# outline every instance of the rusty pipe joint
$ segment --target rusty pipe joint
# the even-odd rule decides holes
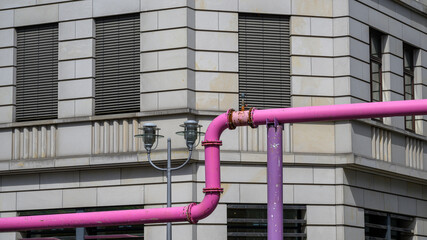
[[[256,108],[253,107],[248,110],[244,111],[236,111],[233,109],[229,109],[227,112],[227,125],[229,129],[234,129],[238,126],[244,126],[248,125],[253,128],[257,128],[257,125],[254,124],[253,117]]]

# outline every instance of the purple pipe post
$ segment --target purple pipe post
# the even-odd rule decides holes
[[[283,125],[278,123],[278,122],[275,118],[273,123],[267,122],[267,144],[268,148],[267,155],[267,168],[268,198],[267,214],[268,218],[267,233],[268,231],[268,240],[283,240],[283,176],[282,171],[283,167],[282,135],[283,129]]]

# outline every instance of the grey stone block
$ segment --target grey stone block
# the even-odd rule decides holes
[[[95,188],[83,188],[79,189],[64,189],[63,192],[63,207],[66,208],[87,207],[96,206],[97,204],[97,189]]]
[[[140,0],[125,0],[121,1],[109,0],[93,0],[93,16],[96,17],[112,15],[123,14],[128,13],[139,12],[140,10]]]
[[[237,12],[238,10],[238,0],[196,0],[195,3],[195,8],[197,9],[210,10],[217,10],[222,11],[220,10]]]
[[[76,26],[75,21],[70,21],[72,22],[63,22],[59,23],[59,30],[58,28],[59,34],[59,40],[64,40],[75,39],[76,37]]]
[[[337,238],[336,227],[328,226],[307,226],[306,230],[307,232],[307,239],[327,240],[336,240]]]
[[[95,23],[93,19],[89,19],[85,20],[75,21],[76,27],[76,38],[83,38],[94,37],[95,35]]]
[[[187,17],[190,11],[194,11],[193,10],[186,8],[176,8],[178,9],[174,9],[168,10],[160,11],[159,10],[157,20],[158,18],[157,27],[159,29],[164,29],[171,28],[184,27],[189,26]]]
[[[307,208],[307,212],[306,216],[307,224],[312,225],[310,224],[328,225],[332,225],[336,224],[336,213],[335,206],[314,206],[308,205]]]
[[[68,99],[83,98],[87,98],[94,97],[94,90],[95,92],[94,85],[94,79],[89,78],[89,79],[70,80],[66,81],[62,81],[58,83],[58,99],[61,100]]]
[[[181,29],[163,30],[162,31],[146,32],[141,34],[141,51],[145,51],[160,50],[174,48],[180,48],[187,47],[187,44],[189,31],[193,31],[185,28],[179,28]]]
[[[121,184],[140,184],[164,182],[166,180],[165,179],[162,172],[158,171],[153,171],[153,169],[149,167],[134,167],[132,168],[123,168],[121,171]]]
[[[316,184],[335,184],[335,168],[316,168],[316,166],[313,170],[314,182]]]
[[[93,170],[81,171],[80,174],[80,186],[83,187],[99,186],[118,185],[120,184],[120,169],[102,169],[98,170]]]
[[[227,237],[227,226],[225,225],[198,225],[197,228],[197,239],[209,240],[213,240],[226,239]]]
[[[97,189],[97,205],[100,206],[125,205],[142,204],[144,203],[144,186],[121,186],[119,187],[103,187]]]
[[[345,204],[356,206],[364,206],[364,190],[356,187],[352,187],[344,186],[343,189],[343,194],[344,198],[343,199]]]
[[[387,32],[389,31],[388,16],[380,12],[376,9],[369,8],[368,12],[369,18],[369,22],[368,20],[369,25],[381,30],[385,32]]]
[[[218,204],[214,212],[206,218],[198,222],[201,224],[226,224],[227,222],[227,205],[225,204]]]
[[[0,47],[11,47],[16,46],[16,34],[15,29],[3,29],[5,30],[0,30]]]
[[[417,215],[417,208],[416,199],[400,196],[398,196],[398,205],[399,213],[412,216]]]
[[[4,87],[0,87],[0,105],[10,105],[15,104],[15,87],[13,86],[6,86]]]
[[[17,210],[32,210],[47,209],[62,208],[62,190],[50,190],[46,191],[42,191],[20,192],[17,193]]]
[[[14,25],[14,10],[6,10],[4,11],[0,11],[0,28],[6,28],[13,27]]]
[[[15,110],[15,106],[0,106],[0,123],[6,123],[14,121]]]
[[[17,191],[30,190],[34,190],[39,189],[39,175],[37,174],[25,174],[23,175],[10,175],[4,176],[3,175],[1,185],[2,183],[1,191]]]
[[[0,49],[0,66],[15,66],[16,64],[16,49],[14,48],[2,48],[4,49]]]
[[[16,209],[16,197],[17,193],[15,192],[11,192],[9,193],[0,193],[0,210],[3,211],[15,211]]]
[[[67,3],[63,3],[59,5],[59,20],[62,21],[72,20],[92,17],[92,0],[89,0],[85,1],[74,1]]]
[[[290,15],[291,13],[291,0],[284,0],[286,1],[277,0],[269,1],[268,5],[261,1],[253,0],[239,0],[238,4],[239,8],[239,12],[255,12],[259,13],[278,14],[283,14]]]
[[[1,141],[0,148],[0,160],[11,160],[12,158],[12,130],[10,129],[4,129],[0,130],[0,143]]]
[[[231,51],[238,52],[238,37],[237,33],[219,32],[197,31],[196,34],[196,50],[203,50],[226,51]]]
[[[79,187],[79,172],[77,171],[71,171],[70,172],[66,172],[44,173],[40,173],[40,189],[66,188]]]
[[[155,184],[151,185],[145,185],[144,199],[144,203],[147,204],[153,204],[166,203],[166,184]]]
[[[294,188],[294,200],[296,204],[335,204],[335,187],[333,186],[315,185],[295,185]]]
[[[318,18],[312,17],[311,20],[311,35],[318,36],[332,36],[333,34],[333,20],[328,18]]]
[[[91,154],[91,136],[92,132],[91,125],[87,124],[69,124],[65,125],[59,125],[57,131],[57,156],[73,156],[87,154]]]
[[[286,183],[313,183],[313,168],[311,167],[284,167],[283,170],[283,182]]]
[[[92,39],[85,39],[83,40],[77,40],[73,41],[61,42],[59,44],[59,60],[66,60],[71,59],[84,58],[93,57],[95,54],[94,40]]]
[[[3,67],[5,68],[0,68],[0,86],[11,85],[15,85],[16,83],[16,67]]]
[[[159,10],[160,9],[175,8],[180,7],[191,6],[192,3],[185,0],[173,0],[167,1],[149,0],[142,0],[140,1],[141,11]]]
[[[69,61],[62,61],[58,63],[58,79],[61,80],[67,79],[71,79],[75,78],[76,72],[75,66],[76,64],[76,60],[73,60]]]
[[[36,6],[37,7],[20,8],[15,10],[14,21],[14,26],[22,26],[39,24],[55,22],[58,22],[59,18],[58,17],[59,13],[58,8],[58,4],[52,4],[54,5]]]
[[[384,211],[384,193],[367,190],[364,190],[364,195],[363,193],[364,199],[364,207],[377,210]]]

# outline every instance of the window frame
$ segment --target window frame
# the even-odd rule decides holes
[[[414,100],[415,98],[415,87],[414,83],[415,79],[414,66],[415,68],[414,59],[414,54],[415,48],[405,43],[403,45],[403,84],[404,96],[404,100]],[[415,132],[415,115],[410,115],[412,116],[405,116],[404,122],[405,130],[412,132]],[[413,58],[408,62],[410,62],[409,69],[405,66],[406,55],[406,51],[410,52],[410,56]],[[407,93],[412,97],[409,99],[406,98],[407,94],[406,89],[407,85],[411,87],[411,93]],[[406,84],[406,79],[407,75],[410,79],[410,85]],[[408,129],[407,124],[409,117],[411,122],[411,127],[409,128]]]

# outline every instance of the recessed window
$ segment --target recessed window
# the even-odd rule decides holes
[[[17,65],[16,88],[16,121],[23,121],[47,119],[57,119],[58,102],[58,24],[48,24],[17,28]]]
[[[382,52],[381,35],[379,32],[371,30],[370,35],[370,64],[371,72],[370,76],[371,80],[371,102],[382,102]]]
[[[140,112],[140,15],[139,13],[137,14],[121,15],[96,19],[96,61],[95,84],[95,114],[98,115],[119,113],[136,112]]]
[[[227,230],[228,240],[259,240],[267,238],[267,205],[255,205],[233,204],[229,204],[227,207]],[[306,235],[305,231],[306,221],[305,215],[307,207],[299,205],[284,205],[283,220],[284,224],[283,225],[284,239],[289,240],[302,240],[306,239]]]
[[[411,46],[404,44],[403,53],[404,61],[404,70],[403,68],[404,76],[404,99],[407,100],[411,100],[415,99],[414,94],[414,54],[414,50]],[[415,116],[405,116],[405,129],[411,131],[415,131]]]
[[[290,71],[290,48],[289,25],[289,16],[254,14],[239,14],[239,31],[238,35],[239,43],[239,91],[240,105],[244,100],[244,104],[250,107],[265,108],[279,108],[291,106]]]
[[[376,239],[393,240],[391,239],[407,240],[412,239],[413,233],[413,224],[414,218],[409,216],[399,215],[388,213],[366,210],[365,211],[365,239],[369,240],[372,239]]]

